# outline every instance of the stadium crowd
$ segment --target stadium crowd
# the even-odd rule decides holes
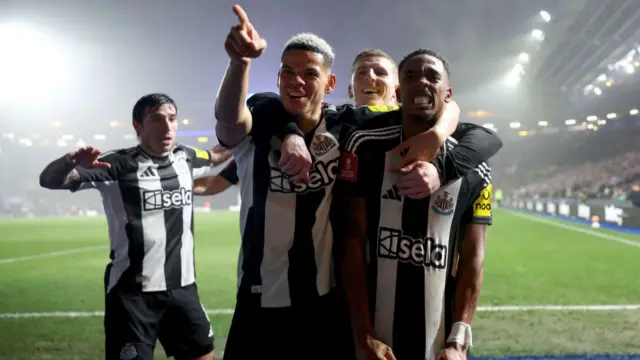
[[[495,162],[500,184],[507,192],[520,197],[571,198],[584,200],[589,199],[613,199],[623,201],[631,200],[640,183],[640,142],[637,141],[640,122],[637,117],[627,116],[605,126],[594,132],[589,129],[581,131],[567,131],[523,137],[519,141],[506,143],[505,147],[514,150],[498,153]]]

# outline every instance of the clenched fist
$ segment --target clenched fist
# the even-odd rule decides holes
[[[261,38],[257,31],[250,22],[246,12],[238,5],[234,5],[233,10],[238,19],[238,24],[231,27],[230,31],[225,42],[225,48],[230,58],[234,61],[247,63],[253,58],[257,58],[265,51],[267,44],[265,40]]]

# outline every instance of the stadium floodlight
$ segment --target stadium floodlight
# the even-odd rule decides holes
[[[509,125],[509,127],[513,129],[517,129],[521,127],[521,123],[517,122],[511,122]]]
[[[610,113],[605,116],[609,119],[613,119],[617,117],[617,114],[615,113]]]
[[[189,123],[189,119],[183,119],[182,122],[183,125],[188,125]]]
[[[599,75],[597,79],[597,80],[601,82],[605,82],[607,79],[607,75],[603,73],[604,74]]]
[[[92,137],[96,140],[105,140],[106,138],[107,137],[103,134],[97,134]]]
[[[575,125],[576,124],[576,120],[574,119],[569,119],[565,121],[565,124],[569,126]]]
[[[110,127],[116,127],[120,126],[120,122],[118,121],[111,121],[109,124]]]
[[[541,10],[539,14],[540,14],[541,18],[546,22],[549,22],[551,20],[551,16],[547,11],[543,10]]]
[[[199,143],[207,143],[209,139],[207,138],[209,137],[198,137],[197,140]]]
[[[598,87],[594,87],[593,91],[597,96],[598,94],[598,96],[602,94],[602,90]]]
[[[529,54],[523,52],[521,53],[520,53],[518,58],[520,62],[527,63],[529,60]]]
[[[630,111],[630,115],[636,115],[640,112],[639,111],[638,109],[633,109],[631,110]]]
[[[599,118],[595,115],[590,115],[592,116],[588,116],[587,119],[586,117],[587,121],[597,121],[598,119]]]
[[[548,121],[539,121],[538,124],[540,127],[544,127],[548,126],[549,122],[548,124]]]
[[[629,74],[633,74],[635,71],[635,70],[634,66],[630,63],[627,63],[623,65],[624,70]]]
[[[606,120],[602,119],[597,121],[597,125],[604,125],[608,122]]]
[[[594,125],[592,124],[588,124],[587,127],[587,129],[593,129]]]
[[[0,24],[0,77],[0,96],[4,97],[13,103],[28,103],[39,97],[50,97],[51,93],[59,92],[62,84],[66,84],[72,79],[68,52],[47,31],[28,24],[11,22]]]
[[[540,41],[544,40],[544,33],[542,30],[538,29],[534,29],[531,34],[532,37],[536,40]]]

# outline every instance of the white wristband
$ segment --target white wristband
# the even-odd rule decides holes
[[[449,343],[457,343],[466,347],[472,347],[472,337],[471,326],[463,322],[457,322],[452,325],[452,328],[450,334],[446,342]]]

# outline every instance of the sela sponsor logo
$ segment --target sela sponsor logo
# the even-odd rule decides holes
[[[327,154],[331,150],[336,147],[338,143],[335,138],[328,134],[323,133],[321,134],[316,134],[313,139],[310,146],[310,152],[316,157],[321,157]]]
[[[319,161],[314,162],[313,166],[309,173],[310,179],[309,183],[299,183],[295,184],[290,182],[288,175],[284,174],[279,168],[271,167],[271,174],[270,189],[272,192],[289,193],[305,193],[311,191],[316,191],[332,184],[335,180],[337,176],[339,168],[339,157],[327,162]]]
[[[146,191],[143,192],[143,208],[145,211],[164,210],[174,208],[179,208],[192,205],[192,191],[182,187],[173,191],[156,190]]]
[[[378,257],[388,259],[397,260],[403,262],[408,262],[416,266],[423,266],[428,268],[441,269],[445,269],[447,262],[448,247],[442,244],[438,244],[435,239],[428,237],[415,239],[404,235],[401,230],[383,227],[380,226],[378,240]]]
[[[447,216],[453,214],[454,210],[454,203],[453,198],[445,190],[442,194],[438,194],[435,198],[432,205],[432,211],[439,215]]]

